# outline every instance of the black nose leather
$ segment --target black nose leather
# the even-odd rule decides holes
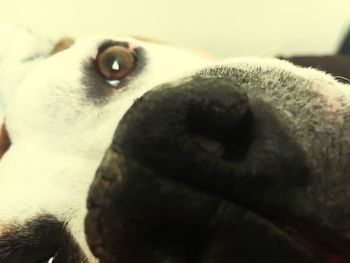
[[[152,90],[136,101],[121,121],[89,192],[88,208],[89,213],[86,219],[86,228],[88,241],[93,252],[103,262],[266,262],[318,262],[312,255],[292,241],[269,221],[259,214],[288,215],[296,189],[307,184],[307,170],[304,165],[303,153],[284,130],[283,124],[276,113],[265,103],[247,95],[233,79],[196,77],[178,82],[165,84]]]

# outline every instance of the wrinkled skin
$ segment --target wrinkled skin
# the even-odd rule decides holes
[[[10,263],[29,262],[79,263],[84,262],[217,262],[314,262],[348,262],[348,241],[350,237],[348,180],[349,140],[349,87],[316,70],[299,68],[281,60],[250,58],[231,59],[211,65],[206,60],[177,49],[130,39],[114,39],[116,46],[122,41],[128,43],[128,48],[140,48],[135,69],[119,87],[114,87],[96,71],[96,58],[106,38],[101,37],[82,41],[44,61],[31,72],[16,92],[8,110],[5,123],[11,145],[0,161],[0,260]],[[44,237],[40,231],[32,231],[39,222],[45,222],[50,234]],[[51,236],[57,237],[57,242],[48,242]],[[61,226],[62,233],[57,233],[57,226]],[[24,234],[19,237],[18,228]]]

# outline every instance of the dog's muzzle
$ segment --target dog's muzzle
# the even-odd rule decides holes
[[[347,259],[341,247],[347,242],[331,237],[331,232],[325,239],[320,233],[328,233],[298,212],[296,197],[301,190],[306,188],[310,180],[310,174],[305,164],[305,154],[287,132],[281,119],[268,104],[244,93],[232,79],[218,78],[213,79],[197,76],[178,83],[165,84],[147,93],[135,102],[119,124],[111,146],[107,151],[89,192],[88,207],[89,212],[86,218],[86,229],[89,246],[102,263],[145,262],[209,262],[331,262],[335,259]]]

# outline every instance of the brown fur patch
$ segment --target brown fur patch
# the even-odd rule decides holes
[[[72,38],[68,37],[64,37],[56,43],[56,44],[52,50],[50,54],[52,55],[69,48],[70,47],[74,44],[74,40]]]

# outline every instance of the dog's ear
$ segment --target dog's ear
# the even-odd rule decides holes
[[[72,38],[68,37],[63,37],[65,38],[60,39],[55,45],[52,50],[50,54],[52,55],[69,48],[70,47],[74,44],[74,40]]]

